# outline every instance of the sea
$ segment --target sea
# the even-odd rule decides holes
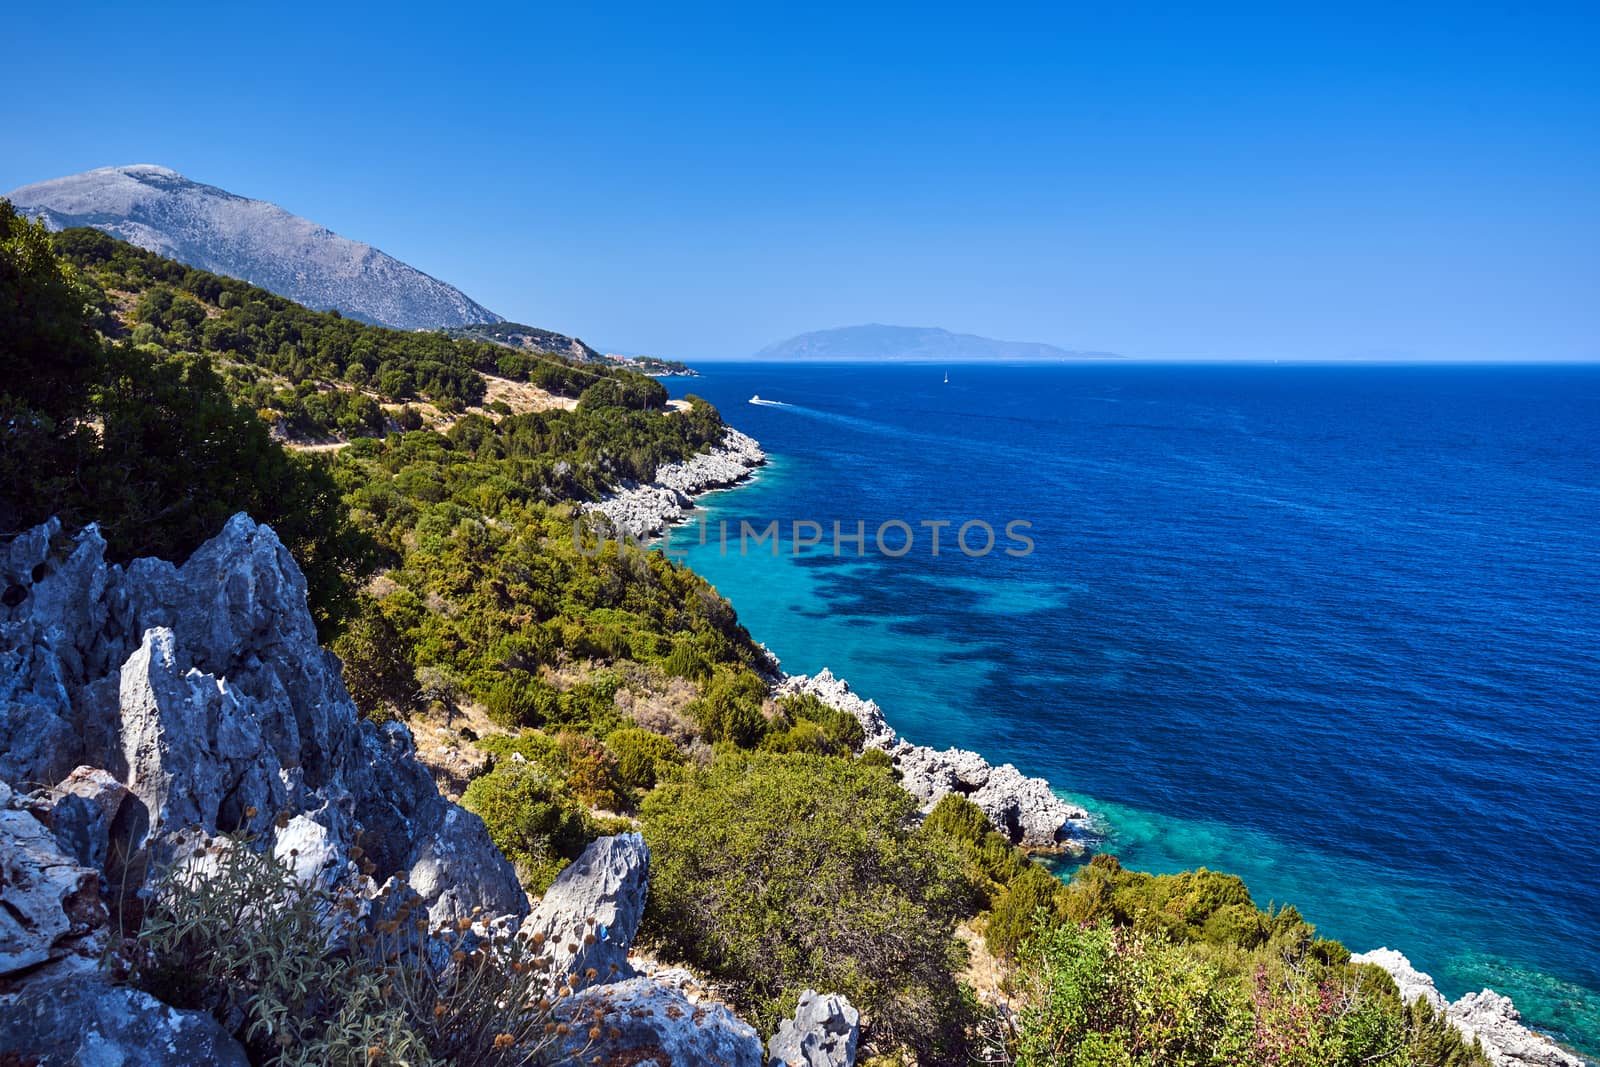
[[[833,669],[914,743],[969,748],[1038,776],[1093,812],[1099,848],[1151,873],[1203,867],[1242,875],[1258,905],[1289,904],[1354,951],[1392,946],[1433,977],[1449,999],[1486,986],[1513,997],[1527,1022],[1592,1056],[1600,1055],[1600,725],[1600,366],[1210,364],[1089,363],[1041,366],[701,364],[702,377],[668,380],[674,395],[702,395],[771,454],[753,482],[703,498],[701,510],[662,546],[714,583],[791,674]]]

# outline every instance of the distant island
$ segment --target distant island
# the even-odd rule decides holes
[[[831,361],[864,360],[945,361],[1059,361],[1120,358],[1116,353],[1070,350],[1043,343],[1006,341],[969,334],[962,334],[935,327],[915,327],[869,324],[804,333],[762,349],[753,357],[759,360]]]

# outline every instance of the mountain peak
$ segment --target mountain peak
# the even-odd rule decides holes
[[[127,174],[131,176],[146,175],[155,175],[186,180],[182,174],[170,168],[154,164],[132,164],[118,167],[100,168],[89,173],[113,172]]]
[[[364,243],[351,240],[269,202],[248,198],[189,178],[166,166],[134,164],[96,169],[19,188],[7,195],[20,212],[43,220],[51,230],[88,225],[190,266],[244,280],[316,309],[335,309],[360,320],[400,329],[431,329],[502,320],[460,291]]]

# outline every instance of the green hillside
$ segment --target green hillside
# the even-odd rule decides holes
[[[974,804],[952,794],[922,820],[884,751],[861,751],[861,724],[811,697],[772,699],[761,652],[716,590],[660,553],[614,544],[582,552],[572,529],[577,504],[719,441],[725,427],[707,402],[668,412],[662,386],[641,376],[468,341],[379,329],[305,309],[239,282],[186,268],[89,230],[50,235],[0,204],[0,535],[12,535],[56,514],[71,528],[98,521],[116,556],[184,557],[238,509],[274,525],[307,574],[320,627],[344,661],[348,686],[366,716],[406,719],[437,773],[485,823],[530,890],[540,891],[589,839],[624,825],[640,827],[653,851],[650,905],[642,936],[661,959],[690,962],[766,1033],[807,987],[845,992],[866,1016],[866,1053],[876,1063],[1170,1064],[1323,1067],[1481,1067],[1485,1062],[1423,1005],[1401,1005],[1387,976],[1322,938],[1292,909],[1260,911],[1237,878],[1203,871],[1152,879],[1099,856],[1066,885],[994,831]],[[546,381],[578,400],[574,408],[511,414],[483,407],[487,373]],[[290,453],[268,431],[286,421],[341,435],[344,447],[317,456]],[[977,990],[1011,1001],[1018,1028],[978,1001]],[[406,403],[427,404],[447,416],[429,429]]]

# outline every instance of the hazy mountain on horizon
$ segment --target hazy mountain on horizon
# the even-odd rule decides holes
[[[334,309],[359,320],[400,329],[426,329],[503,321],[457,289],[406,264],[368,244],[349,239],[271,203],[239,196],[217,187],[195,182],[167,168],[149,164],[102,168],[21,187],[6,195],[21,213],[42,219],[51,230],[88,225],[193,267],[241,279],[315,309]]]
[[[943,361],[1027,360],[1049,361],[1094,358],[1120,358],[1115,353],[1069,350],[1043,343],[1004,341],[971,334],[962,334],[935,327],[912,327],[875,324],[867,324],[804,333],[761,349],[753,358],[779,360],[920,360]]]

